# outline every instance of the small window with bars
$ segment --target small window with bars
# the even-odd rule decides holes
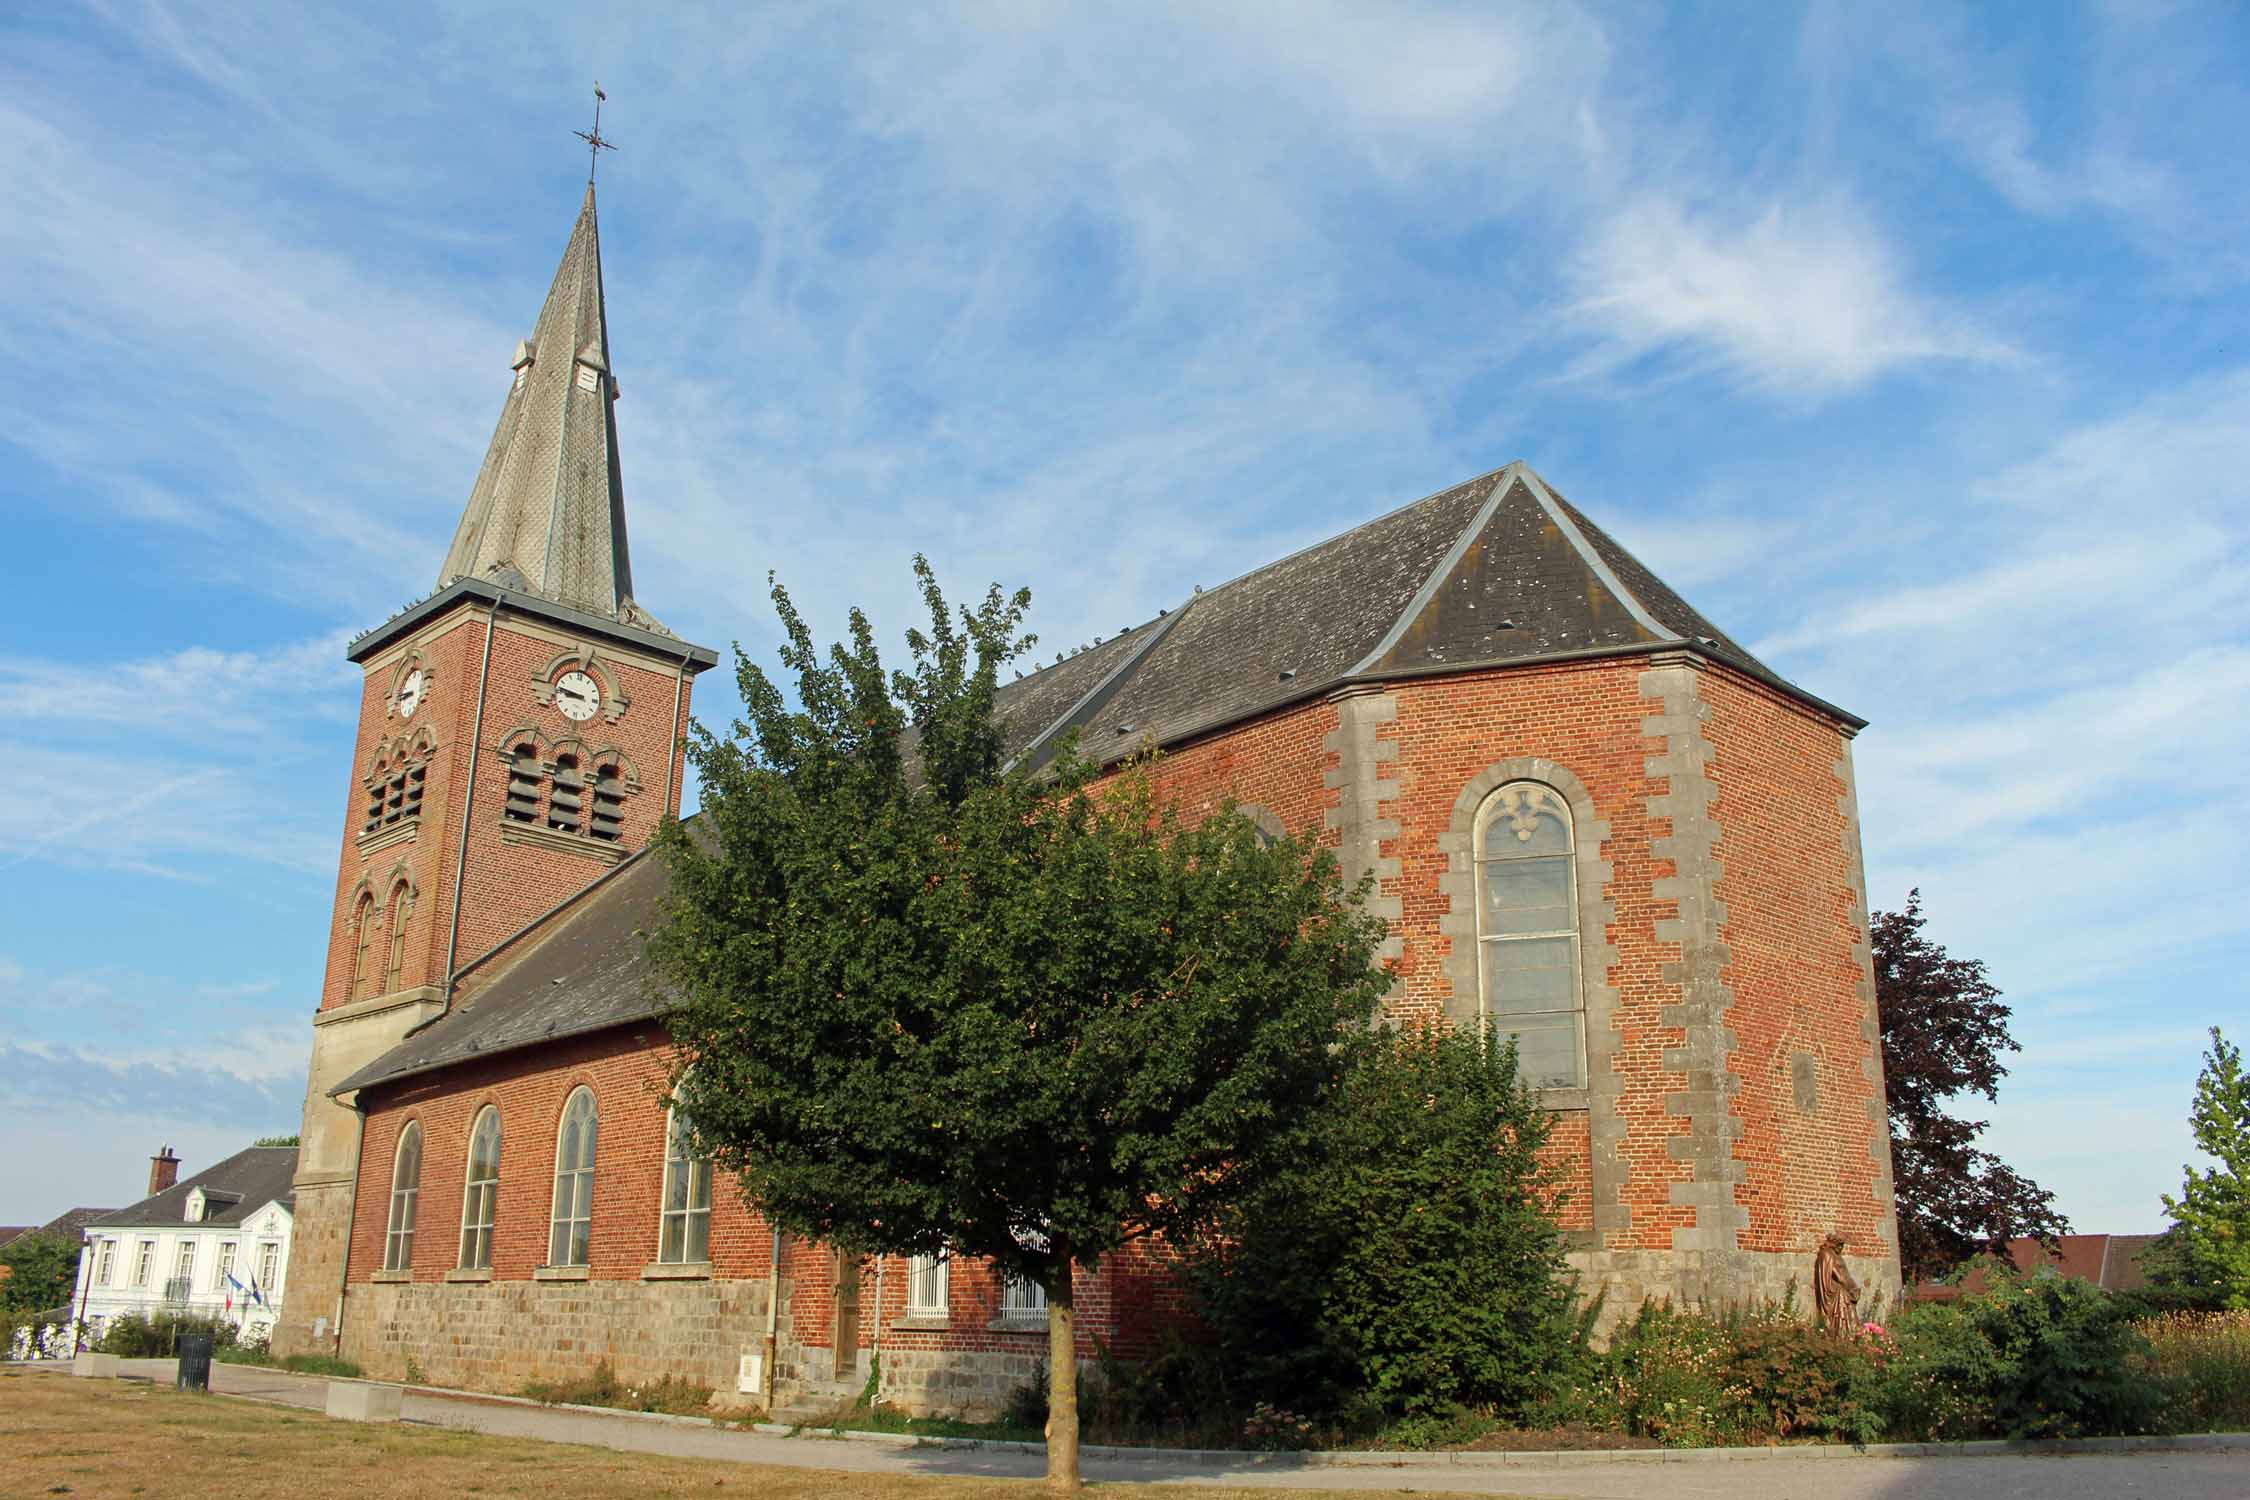
[[[1047,1293],[1045,1287],[1038,1282],[1007,1273],[1003,1279],[999,1315],[1006,1320],[1044,1319],[1047,1311]]]
[[[949,1310],[949,1257],[937,1255],[918,1255],[909,1259],[906,1313],[916,1316],[944,1316]]]

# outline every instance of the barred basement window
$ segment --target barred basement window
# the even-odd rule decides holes
[[[557,757],[549,801],[548,825],[557,831],[575,833],[580,831],[584,788],[579,762],[573,755]]]
[[[1037,1282],[1010,1274],[1004,1278],[1000,1306],[1000,1317],[1007,1319],[1025,1319],[1045,1316],[1047,1309],[1047,1295],[1045,1287]]]
[[[1501,1035],[1516,1039],[1522,1079],[1533,1087],[1580,1087],[1585,1081],[1574,833],[1567,804],[1561,793],[1541,783],[1525,781],[1502,785],[1483,804],[1476,827],[1476,874],[1482,1017]]]
[[[910,1258],[906,1310],[909,1315],[942,1316],[949,1312],[949,1258],[944,1256],[920,1255]]]
[[[520,743],[512,750],[504,814],[508,819],[521,822],[535,822],[538,818],[541,784],[539,757],[536,747]]]
[[[592,811],[589,832],[593,837],[615,842],[622,837],[622,806],[624,794],[624,782],[618,766],[604,765],[598,768],[594,781]]]
[[[659,1264],[699,1264],[707,1261],[712,1172],[711,1161],[690,1156],[688,1133],[684,1129],[676,1109],[669,1118],[661,1216]]]
[[[580,1086],[567,1101],[557,1133],[556,1172],[548,1266],[582,1266],[588,1263],[592,1193],[596,1150],[597,1118],[595,1099],[591,1090]]]
[[[459,1259],[459,1267],[472,1270],[489,1269],[496,1215],[502,1143],[500,1114],[496,1107],[487,1104],[479,1113],[473,1127],[466,1172]]]
[[[411,1270],[418,1202],[421,1133],[418,1122],[409,1121],[402,1133],[395,1155],[383,1267],[387,1271]]]

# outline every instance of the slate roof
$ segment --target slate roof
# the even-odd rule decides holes
[[[204,1188],[208,1205],[201,1224],[220,1226],[236,1224],[275,1200],[293,1208],[293,1185],[299,1148],[252,1146],[133,1205],[89,1220],[88,1227],[132,1227],[184,1224],[186,1200],[196,1187]]]
[[[96,1220],[104,1217],[115,1210],[86,1207],[72,1209],[43,1225],[16,1230],[0,1229],[0,1246],[4,1246],[17,1237],[35,1234],[48,1234],[59,1235],[74,1242],[82,1239],[87,1226]]]
[[[644,848],[570,900],[544,931],[530,935],[499,973],[459,1004],[338,1084],[331,1092],[341,1094],[487,1056],[648,1018],[662,1008],[652,986],[639,934],[653,917],[666,883],[663,864]]]
[[[1518,462],[1448,488],[1186,600],[1156,618],[1000,688],[999,707],[1016,760],[1036,767],[1076,729],[1083,752],[1104,761],[1204,734],[1353,682],[1659,649],[1695,651],[1744,671],[1855,729],[1863,722],[1783,680],[1710,622],[1530,469]],[[664,887],[663,868],[643,851],[571,899],[547,926],[506,955],[509,967],[448,1012],[340,1083],[339,1095],[521,1047],[650,1019],[663,1007],[645,965],[639,933],[653,917]]]
[[[438,578],[440,590],[462,577],[481,579],[664,636],[671,634],[634,602],[614,409],[617,387],[610,360],[595,195],[591,183],[535,328],[515,353],[519,377],[511,386],[491,442]]]

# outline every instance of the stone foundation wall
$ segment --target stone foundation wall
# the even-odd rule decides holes
[[[1804,1319],[1814,1316],[1813,1250],[1797,1254],[1693,1250],[1580,1250],[1566,1256],[1578,1276],[1581,1299],[1603,1298],[1595,1332],[1601,1337],[1632,1316],[1646,1300],[1666,1301],[1675,1306],[1713,1311],[1787,1302]],[[1846,1254],[1846,1265],[1861,1288],[1861,1317],[1887,1319],[1900,1305],[1902,1292],[1895,1258]]]
[[[347,1294],[341,1353],[374,1379],[406,1380],[410,1358],[420,1379],[443,1386],[516,1394],[527,1381],[581,1377],[606,1360],[625,1384],[677,1376],[712,1386],[722,1398],[735,1398],[741,1357],[763,1350],[766,1284],[764,1280],[723,1280],[353,1284]]]

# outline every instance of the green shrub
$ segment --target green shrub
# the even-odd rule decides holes
[[[1466,1405],[1512,1415],[1542,1396],[1571,1349],[1571,1319],[1558,1233],[1545,1200],[1552,1186],[1537,1160],[1551,1121],[1518,1077],[1514,1047],[1485,1033],[1407,1028],[1374,1036],[1348,1057],[1335,1105],[1303,1123],[1295,1169],[1255,1190],[1190,1257],[1189,1278],[1239,1414],[1261,1401],[1284,1400],[1293,1414],[1361,1431]]]
[[[2132,1305],[2090,1283],[2044,1269],[2028,1278],[1996,1271],[1987,1287],[1950,1302],[1917,1305],[1902,1312],[1891,1325],[1894,1344],[1881,1366],[1874,1398],[1890,1431],[1909,1439],[2043,1438],[2150,1432],[2164,1419],[2165,1391],[2150,1367],[2148,1343],[2134,1327]]]
[[[1571,1380],[1539,1413],[1547,1424],[1617,1431],[1679,1448],[1816,1439],[1864,1442],[1881,1436],[1879,1416],[1868,1403],[1875,1346],[1860,1339],[1838,1337],[1800,1317],[1787,1303],[1713,1315],[1651,1302],[1613,1332],[1605,1350],[1583,1349]]]
[[[2240,1311],[2178,1312],[2140,1322],[2136,1326],[2149,1345],[2150,1370],[2167,1394],[2164,1426],[2173,1431],[2239,1431],[2250,1428],[2250,1312]]]
[[[354,1379],[362,1377],[362,1369],[354,1362],[333,1356],[318,1354],[298,1354],[285,1357],[278,1366],[293,1373]]]
[[[215,1350],[233,1347],[239,1331],[232,1321],[160,1311],[152,1315],[123,1314],[111,1320],[100,1343],[100,1351],[127,1357],[170,1357],[176,1353],[179,1336],[199,1333],[213,1339]]]

